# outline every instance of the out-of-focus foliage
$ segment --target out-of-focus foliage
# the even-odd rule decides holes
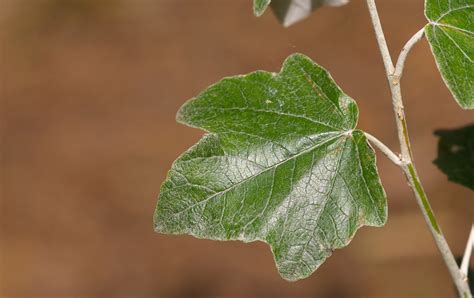
[[[435,131],[435,134],[440,137],[438,147],[438,157],[434,162],[438,167],[442,171],[448,176],[449,180],[460,184],[474,190],[474,124],[468,126],[451,130],[439,130]]]
[[[269,5],[271,6],[275,14],[281,23],[286,27],[291,25],[306,18],[315,10],[324,5],[331,6],[340,6],[348,3],[349,0],[254,0],[254,14],[257,16],[261,16]]]

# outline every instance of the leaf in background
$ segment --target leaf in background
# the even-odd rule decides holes
[[[443,172],[448,176],[449,180],[460,184],[474,190],[474,124],[462,128],[451,130],[436,130],[434,134],[440,137],[438,145],[438,157],[434,162],[442,172]]]
[[[291,25],[308,17],[314,10],[318,9],[321,5],[336,6],[340,6],[348,3],[349,0],[254,0],[254,14],[257,16],[261,16],[270,3],[273,10],[280,22],[286,27]]]
[[[225,78],[186,103],[178,112],[178,121],[210,132],[175,161],[162,187],[154,218],[155,231],[164,233],[192,235],[196,237],[218,240],[264,241],[270,245],[280,274],[286,279],[295,280],[307,277],[319,267],[334,249],[346,246],[361,225],[380,226],[385,223],[387,214],[386,197],[376,169],[374,152],[368,145],[364,134],[355,128],[358,116],[357,104],[341,90],[325,70],[301,54],[295,54],[286,59],[280,74],[258,71],[247,75]]]
[[[425,5],[425,14],[430,22],[425,28],[426,35],[435,58],[438,67],[445,82],[456,100],[463,109],[474,109],[474,103],[474,0],[426,0]]]

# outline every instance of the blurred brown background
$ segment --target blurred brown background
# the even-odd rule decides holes
[[[319,9],[311,18],[288,29],[283,29],[269,11],[260,19],[253,17],[250,0],[0,0],[1,84],[1,120],[2,124],[0,282],[0,297],[455,297],[448,274],[414,200],[399,170],[380,154],[378,164],[389,198],[389,221],[385,228],[362,228],[348,248],[338,251],[310,278],[292,284],[282,280],[275,269],[270,251],[264,243],[217,242],[198,240],[188,236],[167,236],[155,234],[152,228],[152,216],[160,186],[172,161],[203,135],[200,131],[177,124],[174,119],[176,110],[182,103],[222,77],[261,69],[278,71],[285,57],[295,51],[305,53],[327,68],[346,92],[357,100],[361,111],[359,125],[396,149],[397,142],[389,94],[380,57],[364,1],[353,0],[346,7]],[[437,140],[432,133],[433,129],[458,127],[473,120],[473,111],[462,111],[454,101],[437,71],[427,44],[424,40],[411,52],[403,81],[403,90],[415,157],[429,196],[452,249],[458,254],[462,253],[474,213],[473,192],[450,182],[434,167]],[[392,53],[398,53],[405,41],[425,23],[422,0],[379,0],[379,9]]]

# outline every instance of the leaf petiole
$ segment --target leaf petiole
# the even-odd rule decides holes
[[[394,72],[393,77],[399,82],[402,76],[405,63],[407,57],[410,51],[415,44],[423,38],[425,28],[423,27],[411,37],[402,49],[397,61]]]
[[[364,132],[365,135],[369,142],[375,146],[388,158],[396,165],[399,166],[403,165],[404,163],[400,156],[396,154],[382,142],[372,135],[366,132]]]

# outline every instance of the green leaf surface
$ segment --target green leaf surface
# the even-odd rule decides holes
[[[456,100],[463,109],[474,109],[474,103],[474,0],[426,0],[425,5],[425,14],[430,23],[425,28],[425,32],[435,58],[438,67],[445,82]]]
[[[374,153],[362,132],[355,129],[358,113],[356,103],[341,90],[325,70],[301,54],[295,54],[286,59],[280,74],[258,71],[247,75],[225,78],[186,103],[180,110],[177,117],[180,122],[206,130],[208,134],[175,161],[162,187],[154,219],[155,230],[162,233],[187,234],[200,238],[219,240],[264,241],[270,245],[280,274],[287,280],[297,280],[308,276],[319,267],[334,249],[346,246],[361,225],[380,226],[385,223],[387,214],[386,197],[376,169]]]
[[[448,176],[449,180],[460,184],[474,190],[474,124],[457,129],[449,130],[436,130],[434,134],[440,137],[438,145],[438,157],[434,162],[442,172],[443,172]]]
[[[253,5],[253,7],[254,15],[257,16],[257,17],[262,15],[270,4],[271,0],[254,0]]]
[[[254,0],[254,14],[257,16],[261,16],[264,12],[271,2],[271,6],[275,14],[281,23],[286,27],[290,26],[297,22],[306,18],[315,10],[323,5],[334,6],[340,6],[348,3],[349,0]]]

